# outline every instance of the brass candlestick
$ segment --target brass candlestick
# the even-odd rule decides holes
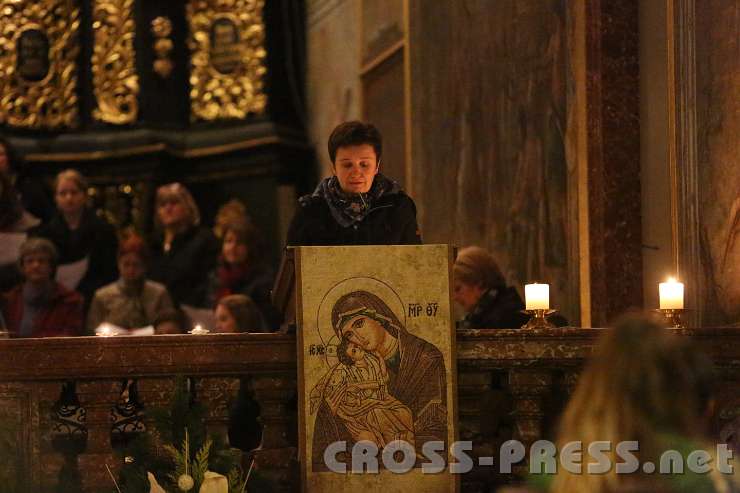
[[[535,309],[531,310],[523,310],[523,313],[530,315],[530,320],[520,328],[524,329],[551,329],[556,327],[552,323],[547,320],[547,317],[557,312],[557,310],[551,309]]]
[[[657,312],[661,313],[668,323],[670,328],[686,328],[685,324],[682,321],[682,316],[685,311],[684,309],[658,309]]]

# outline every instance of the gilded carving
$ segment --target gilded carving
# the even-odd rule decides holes
[[[155,39],[153,46],[156,57],[153,63],[153,70],[163,78],[169,77],[175,65],[170,58],[170,54],[174,46],[170,37],[172,32],[172,24],[170,19],[164,16],[160,16],[152,20],[151,25],[151,32]]]
[[[35,129],[45,128],[50,129],[76,126],[78,122],[77,95],[77,57],[79,50],[78,36],[81,11],[73,0],[43,0],[23,2],[11,0],[0,0],[0,109],[0,123],[16,127]]]
[[[243,119],[250,113],[260,114],[264,111],[267,99],[263,89],[263,77],[266,72],[264,61],[266,54],[264,45],[265,31],[262,15],[264,0],[191,0],[187,6],[187,15],[190,28],[189,46],[191,53],[191,73],[190,78],[191,120]]]
[[[135,69],[135,52],[134,47],[135,23],[132,14],[133,0],[96,0],[93,4],[93,16],[94,44],[92,60],[93,88],[97,106],[93,111],[93,117],[98,120],[115,124],[125,124],[135,122],[138,112],[139,81]]]

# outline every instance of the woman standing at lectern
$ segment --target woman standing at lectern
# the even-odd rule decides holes
[[[371,124],[355,121],[342,123],[333,130],[328,142],[328,149],[334,175],[323,180],[312,194],[299,198],[300,206],[291,223],[286,242],[289,246],[371,245],[421,244],[421,238],[416,219],[416,208],[412,199],[404,193],[399,184],[379,173],[382,150],[382,138],[378,130]]]

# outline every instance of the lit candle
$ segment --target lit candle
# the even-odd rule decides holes
[[[96,336],[109,337],[116,336],[118,332],[115,327],[111,324],[104,322],[96,329]]]
[[[210,330],[204,329],[202,325],[198,324],[196,324],[194,328],[190,331],[190,334],[197,335],[201,335],[208,334]]]
[[[667,282],[661,283],[659,285],[659,289],[660,309],[684,309],[684,284],[676,281],[674,278],[669,278]]]
[[[540,309],[549,310],[549,284],[541,284],[536,283],[525,285],[525,290],[526,310],[532,310]]]

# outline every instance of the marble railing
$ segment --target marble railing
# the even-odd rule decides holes
[[[280,491],[299,491],[296,436],[296,337],[282,334],[237,334],[233,335],[53,338],[40,340],[0,340],[0,420],[15,431],[18,473],[26,492],[58,491],[59,482],[79,482],[79,492],[114,491],[105,465],[115,471],[120,465],[111,445],[111,411],[120,399],[124,381],[136,379],[138,399],[145,408],[165,405],[172,392],[176,375],[190,376],[195,383],[197,399],[208,409],[207,422],[210,431],[221,432],[227,428],[228,410],[242,377],[248,376],[255,398],[260,406],[264,445],[253,456],[260,471]],[[473,456],[496,456],[500,444],[513,436],[527,443],[553,435],[554,425],[583,364],[591,352],[601,330],[565,328],[545,331],[484,330],[457,333],[458,399],[459,438],[474,441]],[[676,332],[691,339],[697,348],[711,356],[718,370],[718,398],[713,429],[717,431],[740,411],[740,329],[687,329]],[[62,452],[57,445],[64,435],[80,431],[59,425],[59,402],[63,393],[84,409],[86,419],[80,425],[87,435],[73,454]],[[492,467],[478,467],[462,478],[463,492],[490,491],[492,485],[510,481],[517,476],[499,476]]]

